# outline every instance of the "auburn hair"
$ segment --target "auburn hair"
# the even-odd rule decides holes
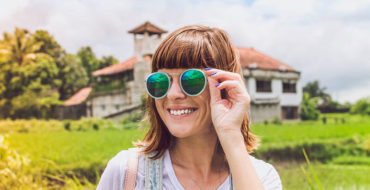
[[[237,51],[234,49],[228,36],[223,30],[204,26],[193,25],[183,27],[169,34],[159,45],[152,57],[151,71],[155,72],[163,68],[215,68],[241,74],[242,70]],[[150,122],[150,127],[143,140],[144,145],[142,152],[145,154],[155,152],[154,159],[161,157],[164,153],[172,144],[175,138],[169,131],[159,115],[155,105],[155,100],[147,94],[146,109],[146,117]],[[250,154],[255,147],[256,149],[258,138],[249,131],[249,119],[248,114],[246,112],[241,126],[241,130],[247,150]]]

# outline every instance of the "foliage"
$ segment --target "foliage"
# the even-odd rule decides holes
[[[318,179],[319,179],[323,189],[328,189],[332,190],[337,189],[347,190],[362,189],[369,189],[370,187],[369,181],[370,171],[370,167],[363,165],[347,165],[327,164],[323,164],[318,162],[312,161],[311,164],[314,169]],[[302,164],[294,162],[284,163],[279,162],[273,164],[277,169],[281,179],[284,190],[312,190],[301,168]],[[309,167],[305,164],[303,166],[309,172]]]
[[[0,41],[1,54],[0,55],[0,109],[1,107],[0,118],[9,117],[13,118],[28,117],[50,117],[54,108],[60,104],[59,100],[59,94],[53,90],[57,85],[56,77],[58,73],[58,68],[53,58],[49,55],[41,51],[45,42],[36,39],[33,35],[26,30],[16,28],[15,33],[14,34],[4,33],[4,39]]]
[[[316,80],[312,82],[308,82],[303,88],[303,93],[308,93],[310,98],[314,98],[318,99],[317,102],[317,106],[321,113],[327,113],[344,112],[348,112],[350,108],[350,103],[341,104],[338,102],[333,100],[330,95],[326,92],[325,93],[326,87],[320,87],[319,81]]]
[[[14,35],[10,34],[6,32],[3,35],[4,39],[0,41],[0,56],[4,56],[3,60],[4,59],[8,62],[13,63],[19,66],[23,65],[30,64],[38,57],[47,56],[46,54],[40,53],[38,52],[43,44],[42,42],[37,42],[27,30],[23,29],[15,28]]]
[[[64,100],[70,97],[80,89],[86,86],[89,79],[88,78],[87,73],[85,69],[82,65],[81,61],[79,57],[71,54],[67,54],[66,52],[59,44],[47,31],[43,30],[37,30],[33,35],[33,36],[37,42],[42,42],[42,45],[38,51],[49,55],[53,58],[58,68],[57,78],[56,82],[56,86],[60,95],[60,100]]]
[[[127,116],[123,118],[121,122],[124,124],[135,122],[139,122],[142,118],[143,117],[141,112],[135,112],[137,113],[132,113]]]
[[[126,85],[127,77],[125,76],[111,76],[107,77],[99,77],[98,80],[93,82],[94,92],[109,91],[120,89],[122,90],[126,89]]]
[[[103,56],[101,60],[99,60],[99,69],[103,69],[102,68],[110,66],[118,63],[118,60],[112,56]]]
[[[49,34],[48,31],[44,30],[38,30],[32,35],[36,43],[41,43],[41,45],[37,52],[46,54],[52,57],[55,61],[56,62],[58,62],[65,56],[66,52],[54,38],[54,37]]]
[[[24,29],[16,28],[13,34],[5,32],[0,40],[0,118],[51,118],[56,116],[56,108],[62,104],[61,100],[65,100],[87,85],[91,83],[91,72],[97,69],[114,64],[118,62],[113,56],[106,56],[99,60],[95,55],[90,47],[85,47],[81,48],[77,55],[68,54],[54,38],[45,30],[38,30],[33,34]],[[120,88],[122,86],[121,81],[119,81]]]
[[[303,151],[304,156],[306,160],[306,162],[310,170],[310,172],[314,179],[318,188],[318,189],[322,190],[323,189],[321,185],[320,180],[318,179],[316,174],[313,168],[307,155],[305,150],[303,148],[302,152]],[[311,188],[313,189],[311,190],[315,190],[316,188],[314,187],[316,187],[312,181],[310,176],[308,174],[304,168],[305,167],[301,167],[302,170],[306,178],[309,183]]]
[[[282,122],[278,117],[274,117],[276,118],[272,118],[274,119],[270,122],[273,124],[277,125],[281,125],[282,123]]]
[[[4,86],[2,93],[0,93],[0,105],[1,109],[0,113],[0,117],[22,118],[33,117],[44,117],[46,118],[52,116],[52,111],[56,106],[60,105],[59,99],[59,95],[55,90],[55,79],[58,72],[58,69],[54,61],[51,57],[40,57],[35,59],[32,64],[28,64],[20,66],[16,64],[6,63],[0,69],[0,80]]]
[[[320,87],[319,81],[317,80],[316,80],[312,82],[308,82],[303,88],[303,92],[309,94],[309,97],[320,97],[324,98],[331,97],[325,92],[326,88],[327,87]]]
[[[83,47],[77,52],[77,56],[80,58],[82,65],[85,69],[88,76],[89,85],[92,81],[92,72],[99,69],[99,61],[92,50],[92,48],[88,46],[84,47]]]
[[[351,107],[350,112],[353,114],[357,114],[366,115],[370,116],[370,97],[366,98],[364,98],[359,100]]]
[[[58,78],[60,81],[60,85],[58,89],[60,95],[61,95],[60,99],[63,100],[67,99],[79,90],[84,87],[88,84],[88,77],[87,73],[85,69],[82,65],[81,60],[77,56],[70,54],[66,54],[60,61],[58,67],[59,67],[59,71]]]
[[[317,108],[317,106],[319,99],[317,98],[310,98],[310,97],[309,93],[303,93],[303,97],[302,102],[300,109],[300,116],[302,120],[316,120],[319,118],[320,112]]]
[[[42,185],[47,182],[40,178],[40,175],[32,175],[32,174],[27,167],[28,167],[30,163],[30,159],[28,157],[20,155],[17,151],[9,147],[8,139],[7,136],[0,135],[0,189],[39,189],[41,184]]]

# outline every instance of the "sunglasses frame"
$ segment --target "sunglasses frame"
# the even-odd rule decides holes
[[[203,70],[197,69],[188,69],[184,71],[180,74],[179,79],[179,81],[182,92],[189,96],[197,96],[201,94],[205,89],[207,85],[207,79],[206,75]],[[170,75],[179,75],[178,73],[171,73],[159,72],[155,72],[150,74],[146,77],[145,84],[146,89],[147,93],[153,98],[156,99],[161,99],[165,97],[168,93],[170,89],[172,81]],[[181,79],[184,73],[192,70],[196,70],[201,72],[202,73],[205,80],[204,85],[202,89],[199,93],[192,95],[193,94],[188,94],[184,89],[182,84]],[[169,83],[168,89],[167,91],[164,95],[160,97],[156,97],[152,96],[148,89],[147,81],[149,77],[158,73],[160,73],[166,75],[168,79]]]

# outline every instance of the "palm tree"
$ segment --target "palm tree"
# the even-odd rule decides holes
[[[17,63],[18,65],[19,66],[31,63],[39,56],[43,56],[47,55],[43,53],[38,53],[36,52],[40,49],[43,44],[43,42],[36,42],[33,37],[27,30],[23,29],[16,28],[15,31],[14,35],[5,32],[3,35],[4,39],[0,41],[0,55],[5,56],[7,61],[8,60],[13,63]]]

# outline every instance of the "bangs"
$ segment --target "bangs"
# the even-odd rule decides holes
[[[160,45],[153,56],[152,63],[152,72],[155,72],[163,68],[204,68],[209,67],[216,68],[215,59],[216,61],[214,50],[212,50],[210,42],[206,39],[198,32],[192,31],[190,32],[180,34],[175,37],[169,37],[165,42]]]

